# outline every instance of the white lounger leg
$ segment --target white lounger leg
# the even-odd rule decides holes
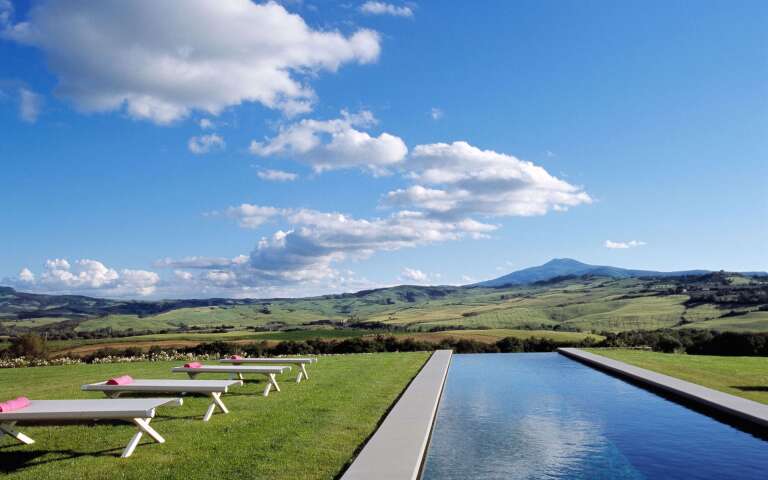
[[[0,423],[0,434],[4,433],[14,438],[20,442],[28,445],[35,443],[33,439],[24,434],[13,429],[16,422],[9,422],[5,423]]]
[[[269,378],[270,382],[274,387],[276,391],[280,392],[281,391],[279,386],[276,380],[276,378],[275,374],[269,374]]]
[[[211,404],[209,406],[203,419],[205,422],[209,421],[213,414],[217,406],[221,409],[223,413],[230,413],[226,407],[220,399],[221,393],[215,392],[211,392],[210,396],[212,400]]]
[[[305,366],[305,364],[301,363],[303,364],[300,364],[301,373],[303,374],[304,378],[308,380],[309,378],[309,376]]]
[[[139,431],[133,436],[121,455],[121,458],[125,458],[130,457],[141,440],[143,433],[147,434],[159,443],[164,443],[165,439],[149,425],[151,418],[134,418],[133,421],[137,426]]]
[[[273,386],[277,392],[281,391],[280,390],[279,386],[277,383],[275,376],[275,374],[268,374],[268,380],[264,390],[263,396],[268,396],[270,391]]]

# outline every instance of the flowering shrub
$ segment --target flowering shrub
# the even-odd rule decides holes
[[[199,355],[174,351],[161,351],[148,354],[144,354],[129,356],[112,355],[88,359],[67,357],[59,357],[48,359],[33,359],[24,357],[10,358],[0,358],[0,368],[17,368],[47,366],[84,364],[102,364],[123,363],[142,362],[209,360],[214,356],[205,354]]]

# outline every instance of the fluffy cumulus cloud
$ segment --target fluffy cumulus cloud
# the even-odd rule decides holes
[[[329,170],[349,168],[365,168],[377,174],[386,173],[388,169],[402,162],[406,157],[408,150],[403,140],[396,136],[385,132],[376,136],[363,131],[377,123],[374,117],[368,110],[353,114],[343,111],[340,118],[328,120],[305,119],[281,128],[276,136],[261,142],[253,141],[250,146],[250,152],[261,157],[276,156],[285,156],[309,165],[317,172]]]
[[[226,146],[224,139],[220,136],[216,134],[206,134],[208,135],[195,136],[191,137],[188,142],[188,148],[193,154],[200,155],[215,151],[222,151]]]
[[[646,245],[646,242],[642,241],[632,240],[624,242],[619,241],[619,242],[608,240],[604,241],[604,246],[609,249],[626,249],[638,247]]]
[[[359,7],[361,12],[373,15],[387,15],[405,17],[413,17],[413,10],[408,6],[399,6],[392,4],[379,1],[367,1]]]
[[[11,7],[0,8],[0,35],[19,43],[41,48],[59,82],[57,92],[84,111],[100,112],[124,109],[131,116],[164,124],[188,116],[193,109],[217,115],[225,108],[247,102],[257,102],[269,108],[282,110],[286,115],[310,111],[315,95],[306,81],[321,71],[335,71],[344,64],[376,62],[380,52],[379,34],[363,28],[349,34],[313,29],[300,17],[274,2],[258,4],[248,0],[211,1],[207,0],[103,0],[96,2],[84,0],[44,0],[30,9],[29,18],[13,23]]]
[[[37,276],[28,268],[22,269],[17,279],[10,283],[25,289],[50,293],[78,293],[120,297],[127,296],[143,296],[153,294],[160,281],[160,276],[153,271],[126,269],[118,271],[105,265],[101,262],[90,259],[81,259],[71,263],[65,259],[51,259],[46,261],[43,271]]]
[[[258,177],[265,181],[282,182],[287,182],[296,180],[299,176],[297,174],[280,170],[267,169],[257,172]]]
[[[31,123],[36,122],[41,110],[43,102],[42,96],[26,88],[19,88],[19,116],[24,122]]]
[[[482,150],[465,142],[459,142],[419,145],[414,148],[405,166],[414,185],[389,192],[384,199],[385,204],[414,209],[420,209],[446,218],[466,218],[472,216],[494,217],[543,215],[552,210],[561,211],[577,205],[591,203],[592,199],[582,188],[570,184],[549,174],[544,168],[513,156],[489,150]]]

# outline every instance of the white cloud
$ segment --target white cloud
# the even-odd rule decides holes
[[[261,239],[250,254],[233,259],[221,258],[191,257],[179,260],[165,259],[155,265],[178,269],[201,269],[210,271],[193,278],[200,288],[223,288],[239,292],[248,289],[282,288],[288,286],[299,286],[325,290],[366,283],[353,281],[354,276],[337,269],[336,265],[346,260],[360,260],[382,251],[391,251],[459,239],[492,231],[497,227],[473,221],[447,221],[431,218],[419,212],[400,211],[385,218],[359,219],[339,213],[329,213],[303,209],[299,210],[282,209],[245,204],[225,210],[226,214],[244,227],[259,225],[268,219],[278,216],[285,224],[285,228],[277,230],[273,235]]]
[[[258,177],[263,180],[280,182],[293,181],[297,179],[298,175],[294,173],[278,170],[274,170],[268,169],[261,171],[257,172]]]
[[[229,207],[223,212],[227,217],[235,219],[242,228],[256,228],[271,218],[281,214],[285,211],[284,210],[268,206],[261,206],[244,203],[238,206]]]
[[[413,17],[413,9],[407,6],[400,6],[378,1],[367,1],[360,6],[360,11],[367,14],[378,15],[388,15],[404,17]]]
[[[250,148],[251,153],[264,157],[276,155],[283,155],[309,165],[317,172],[329,170],[349,168],[366,168],[375,173],[382,174],[389,168],[403,161],[408,150],[402,139],[388,133],[373,136],[361,130],[375,124],[375,119],[369,111],[363,111],[353,115],[343,110],[341,118],[323,121],[306,119],[282,128],[276,136],[263,142],[252,141]]]
[[[27,268],[23,268],[20,272],[18,276],[19,281],[27,283],[33,283],[35,280],[35,275]]]
[[[42,108],[43,100],[42,96],[26,88],[19,88],[19,115],[22,120],[28,123],[35,123],[37,120]]]
[[[24,268],[19,275],[18,282],[12,282],[23,288],[48,293],[71,293],[94,294],[119,297],[136,295],[143,296],[153,294],[160,281],[160,276],[154,272],[142,270],[124,269],[120,271],[108,267],[101,262],[90,259],[79,259],[72,264],[65,259],[51,259],[46,261],[44,271],[36,276],[30,269]]]
[[[626,249],[633,248],[646,245],[646,242],[634,240],[632,240],[625,242],[615,242],[607,239],[604,243],[604,247],[611,249]]]
[[[443,118],[444,114],[443,110],[439,108],[435,107],[433,107],[430,112],[430,115],[433,120],[438,120],[442,118]]]
[[[420,284],[429,282],[430,276],[419,269],[408,268],[410,267],[404,267],[400,275],[400,280],[411,281]]]
[[[217,127],[216,126],[213,121],[207,118],[203,118],[199,120],[199,127],[203,130],[211,129],[215,129]]]
[[[196,136],[191,137],[188,142],[188,147],[191,152],[197,155],[205,154],[214,151],[219,151],[225,149],[226,145],[223,138],[216,134],[206,134],[208,135]]]
[[[316,96],[307,81],[323,70],[333,72],[346,63],[364,64],[376,61],[380,52],[379,34],[363,28],[349,35],[334,31],[314,30],[300,17],[274,2],[259,4],[246,0],[211,1],[203,0],[102,0],[95,2],[84,0],[49,0],[32,7],[27,20],[15,23],[0,24],[0,35],[26,45],[36,46],[44,52],[51,69],[58,78],[58,94],[71,100],[81,111],[104,112],[124,109],[132,117],[166,124],[187,116],[196,109],[216,116],[225,108],[253,101],[290,115],[309,111]]]
[[[563,211],[572,206],[591,203],[593,199],[580,187],[572,185],[551,175],[543,168],[527,161],[520,160],[513,156],[489,150],[482,150],[467,143],[459,141],[450,144],[440,143],[415,146],[403,168],[410,171],[409,176],[416,184],[408,188],[391,191],[384,197],[384,203],[400,207],[423,209],[435,215],[451,218],[465,218],[475,215],[490,217],[544,215],[550,210]]]

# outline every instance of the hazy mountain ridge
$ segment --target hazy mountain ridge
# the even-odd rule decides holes
[[[711,271],[702,269],[666,272],[649,270],[629,269],[617,267],[586,264],[573,259],[565,258],[552,260],[542,265],[523,269],[486,281],[476,283],[469,286],[498,287],[514,285],[523,285],[550,280],[557,277],[576,276],[583,276],[587,275],[617,278],[668,277],[695,276],[711,273]],[[741,274],[749,276],[761,276],[768,275],[766,272],[742,272]]]

